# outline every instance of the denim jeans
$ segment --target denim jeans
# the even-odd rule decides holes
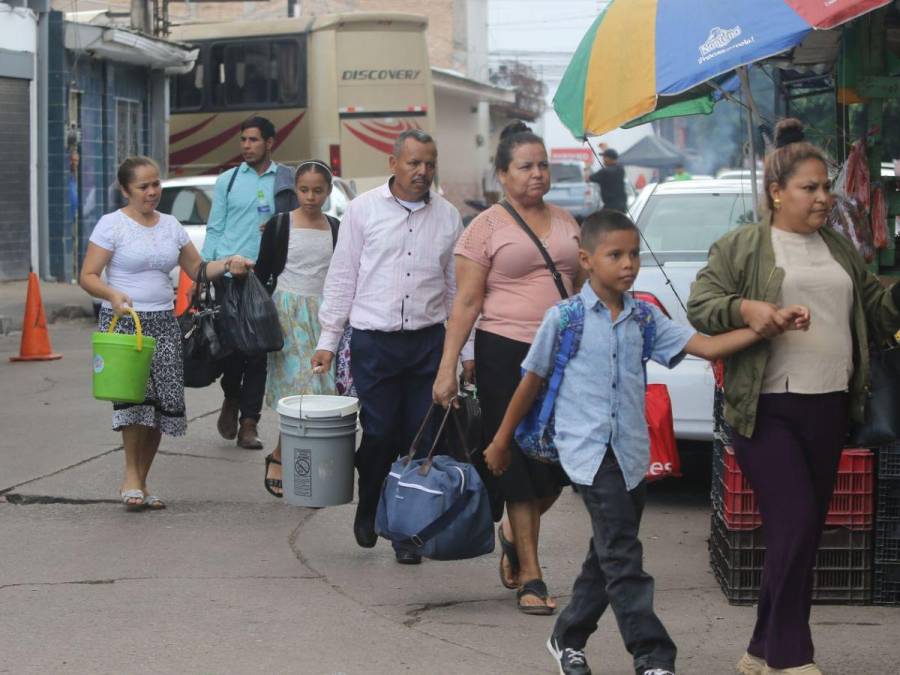
[[[561,646],[582,649],[593,632],[606,608],[611,605],[627,650],[633,655],[635,671],[642,674],[646,669],[659,668],[673,670],[677,649],[653,609],[654,580],[642,569],[642,544],[637,537],[646,495],[646,486],[643,482],[630,492],[626,489],[623,475],[613,452],[608,451],[591,485],[579,485],[577,491],[582,498],[590,516],[593,534],[581,572],[575,582],[571,600],[556,622],[554,634]]]

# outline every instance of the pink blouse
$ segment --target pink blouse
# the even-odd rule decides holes
[[[561,297],[543,258],[533,242],[501,205],[495,205],[476,217],[464,231],[457,244],[455,254],[471,260],[489,269],[483,306],[478,328],[517,341],[531,343],[547,309],[560,301]],[[578,256],[580,228],[568,211],[549,204],[551,218],[551,229],[545,244],[570,296],[579,269]]]

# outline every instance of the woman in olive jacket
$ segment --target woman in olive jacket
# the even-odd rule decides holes
[[[824,152],[804,140],[802,125],[796,119],[782,120],[776,129],[776,148],[766,157],[764,177],[769,215],[764,222],[742,226],[713,244],[707,265],[697,276],[688,305],[688,320],[700,331],[715,335],[747,325],[768,338],[725,361],[725,420],[732,429],[732,443],[739,464],[755,492],[762,518],[766,554],[760,592],[757,622],[747,650],[736,668],[746,675],[769,673],[821,673],[813,659],[813,645],[809,625],[814,563],[850,421],[862,422],[869,378],[869,344],[900,330],[900,285],[887,290],[868,269],[851,242],[825,225],[831,205],[830,185]],[[776,308],[793,303],[810,307],[810,331],[786,331]]]

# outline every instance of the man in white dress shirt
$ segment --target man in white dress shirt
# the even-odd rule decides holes
[[[386,184],[354,198],[345,212],[324,289],[324,297],[319,314],[322,331],[312,366],[329,369],[347,321],[352,326],[351,373],[362,406],[361,421],[363,436],[356,458],[359,481],[359,499],[353,531],[360,547],[373,547],[377,540],[374,523],[381,486],[394,459],[407,451],[432,402],[431,390],[441,358],[445,326],[456,290],[453,248],[462,229],[461,215],[453,205],[430,189],[436,171],[437,149],[434,140],[422,130],[409,130],[399,135],[389,160],[392,176]],[[396,549],[397,562],[416,565],[422,558],[413,551]],[[466,370],[473,369],[471,351],[462,352]],[[427,433],[419,449],[427,452],[433,439]]]

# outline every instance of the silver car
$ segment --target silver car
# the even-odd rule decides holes
[[[602,207],[599,186],[585,179],[583,164],[578,162],[550,162],[551,187],[548,193],[544,196],[544,200],[567,210],[580,222],[587,216]]]
[[[641,268],[634,285],[635,296],[657,305],[677,322],[688,325],[679,297],[686,304],[692,283],[699,271],[706,263],[710,246],[718,239],[736,227],[753,221],[751,187],[749,181],[712,179],[672,182],[648,185],[639,195],[629,212],[643,234]],[[670,370],[651,362],[648,366],[648,381],[667,384],[672,401],[675,431],[679,439],[710,441],[713,434],[713,398],[714,382],[711,363],[689,355],[675,369]]]

